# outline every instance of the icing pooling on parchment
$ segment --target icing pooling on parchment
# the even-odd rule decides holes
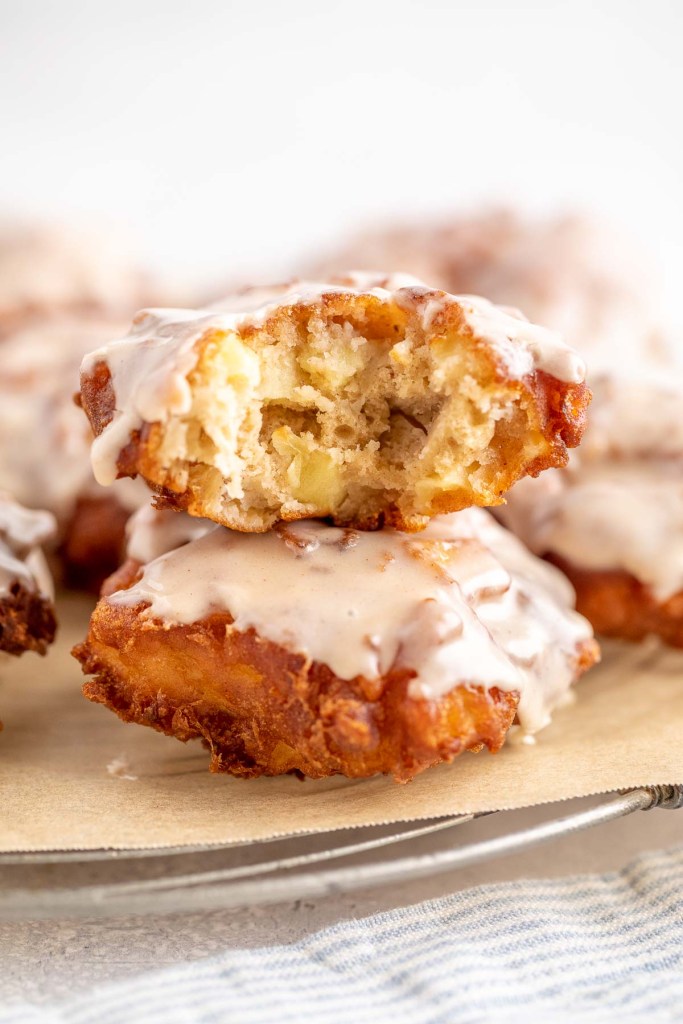
[[[309,520],[282,526],[267,534],[237,534],[220,526],[147,564],[139,581],[127,590],[115,592],[107,600],[116,605],[148,604],[142,615],[170,624],[190,624],[216,611],[230,611],[236,630],[256,629],[261,636],[329,666],[338,676],[375,678],[395,667],[416,671],[409,689],[411,696],[437,700],[460,682],[520,692],[519,718],[525,731],[542,728],[574,680],[577,646],[592,636],[589,624],[572,610],[573,591],[561,575],[528,553],[515,538],[496,524],[487,513],[472,509],[433,521],[423,534],[411,535],[386,530],[370,533],[343,530]]]
[[[589,412],[589,424],[580,451],[573,453],[566,470],[549,470],[537,480],[523,479],[512,489],[499,516],[537,554],[557,554],[578,568],[597,571],[620,570],[628,573],[650,588],[657,600],[666,600],[683,589],[683,382],[673,377],[664,380],[658,375],[638,380],[613,377],[597,380],[593,385],[594,399]]]
[[[40,593],[47,597],[53,597],[52,580],[40,546],[54,535],[56,528],[54,517],[49,512],[29,510],[21,506],[4,493],[0,491],[0,598],[7,595],[13,585],[18,583],[27,590]]]
[[[198,358],[197,342],[209,332],[236,332],[262,324],[280,309],[302,305],[320,305],[328,295],[368,295],[418,314],[424,330],[431,330],[440,312],[457,305],[474,336],[487,343],[508,376],[518,379],[539,369],[565,382],[582,382],[586,370],[581,359],[557,334],[529,323],[523,317],[474,296],[455,297],[429,288],[408,275],[353,274],[329,283],[296,282],[282,287],[251,289],[204,310],[170,309],[146,310],[137,315],[129,336],[106,345],[89,354],[82,363],[82,374],[90,375],[98,363],[105,363],[110,371],[116,406],[111,420],[92,445],[92,465],[99,484],[110,484],[117,476],[116,460],[132,433],[146,422],[164,422],[169,416],[187,414],[191,407],[191,391],[187,378]],[[258,387],[258,366],[254,364],[252,385]]]

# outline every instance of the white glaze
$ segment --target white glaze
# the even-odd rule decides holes
[[[533,370],[540,370],[562,381],[578,383],[584,381],[586,370],[585,361],[564,342],[559,334],[529,322],[518,310],[508,307],[501,307],[479,297],[463,296],[458,299],[465,313],[466,319],[475,336],[485,338],[492,343],[498,352],[504,354],[504,365],[511,376],[521,377]]]
[[[148,604],[142,615],[171,624],[189,624],[219,610],[231,612],[236,630],[255,629],[264,637],[330,666],[340,678],[376,677],[394,667],[407,667],[417,673],[409,688],[412,696],[438,700],[460,681],[521,693],[519,715],[524,730],[533,732],[547,724],[551,711],[574,680],[576,647],[591,636],[589,624],[572,610],[573,591],[561,575],[526,552],[520,543],[480,510],[469,510],[434,521],[423,534],[411,535],[386,530],[374,533],[346,531],[310,521],[283,526],[267,534],[243,535],[219,527],[148,564],[136,585],[107,598],[116,605]]]
[[[139,313],[128,336],[97,349],[83,359],[81,374],[90,375],[97,364],[105,362],[111,375],[115,401],[114,416],[92,445],[92,464],[97,481],[108,485],[117,477],[117,459],[132,433],[146,422],[164,422],[169,416],[189,413],[192,398],[187,377],[196,364],[199,340],[210,331],[237,332],[260,325],[282,308],[305,304],[318,305],[329,295],[371,295],[383,302],[393,303],[420,316],[425,330],[429,329],[441,312],[450,307],[458,307],[473,335],[488,345],[507,374],[518,379],[539,369],[567,382],[582,382],[585,370],[582,360],[558,336],[482,299],[470,296],[459,298],[429,288],[407,275],[352,274],[330,283],[297,282],[292,285],[247,291],[227,299],[208,310],[146,310]],[[248,385],[255,389],[260,381],[256,364],[249,371]]]
[[[160,556],[204,535],[215,528],[215,524],[208,520],[187,515],[183,513],[170,510],[156,510],[150,505],[141,506],[131,517],[126,524],[126,551],[128,558],[143,564],[153,561]]]
[[[586,436],[579,451],[572,454],[567,470],[550,470],[536,480],[522,479],[509,493],[506,506],[500,508],[500,518],[537,554],[556,553],[578,568],[593,570],[623,570],[647,585],[658,600],[665,600],[683,589],[683,383],[675,378],[645,377],[639,380],[613,378],[596,380]]]
[[[7,595],[13,584],[18,583],[29,591],[36,591],[50,598],[54,597],[51,577],[40,546],[54,535],[56,527],[55,519],[49,512],[26,509],[5,494],[0,491],[0,597]]]

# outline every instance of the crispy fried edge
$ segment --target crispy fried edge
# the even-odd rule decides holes
[[[575,589],[577,610],[589,620],[597,633],[607,637],[639,642],[650,635],[657,636],[670,646],[683,648],[683,590],[664,601],[658,600],[647,586],[625,570],[592,570],[580,568],[552,552],[544,556],[568,577]]]
[[[547,452],[524,464],[511,459],[505,462],[506,471],[486,501],[487,506],[499,503],[503,495],[517,480],[526,475],[536,476],[545,469],[566,466],[568,459],[568,449],[579,445],[586,423],[586,411],[591,398],[591,391],[585,384],[565,383],[540,370],[519,380],[507,377],[508,386],[521,398],[526,397],[537,417],[537,428],[547,444]],[[159,445],[163,427],[158,423],[147,423],[139,430],[131,432],[128,444],[118,453],[117,468],[120,477],[141,475],[156,497],[155,503],[158,508],[181,510],[200,517],[208,515],[201,496],[191,487],[184,487],[168,473],[159,474],[154,454]],[[432,504],[429,515],[405,515],[397,502],[388,502],[383,510],[352,519],[331,516],[332,521],[339,525],[365,529],[378,529],[385,525],[408,531],[420,530],[427,524],[429,516],[458,511],[465,507],[457,493],[443,493]],[[115,396],[109,369],[105,362],[95,364],[91,374],[83,374],[81,380],[81,404],[97,437],[112,420],[115,408]],[[464,323],[464,315],[455,301],[438,329],[448,328],[472,333]],[[506,379],[504,368],[496,361],[494,350],[480,339],[473,338],[473,343],[490,363],[492,374],[499,379]],[[253,527],[248,528],[238,521],[230,520],[222,525],[252,533]],[[343,307],[336,309],[334,297],[328,297],[326,312],[343,314]],[[287,519],[307,518],[309,513],[289,513]],[[256,328],[247,328],[244,333],[247,337]],[[263,530],[268,529],[273,523],[265,523]],[[286,308],[277,315],[287,316]]]
[[[383,772],[403,783],[433,764],[451,761],[464,750],[499,749],[516,714],[518,693],[458,684],[441,701],[416,700],[406,694],[413,672],[393,671],[380,680],[340,680],[328,667],[262,638],[252,629],[242,633],[231,628],[232,618],[226,613],[216,614],[189,626],[167,626],[140,617],[145,605],[127,608],[101,601],[93,614],[87,640],[73,649],[85,672],[96,676],[82,687],[85,697],[110,708],[125,721],[143,724],[184,741],[200,737],[211,752],[210,770],[248,778],[294,772],[314,779],[340,774],[359,779]],[[154,675],[145,675],[148,664],[168,679],[182,679],[182,695],[160,688]],[[124,569],[116,577],[120,585],[126,573]]]
[[[42,655],[46,653],[49,645],[53,642],[57,626],[53,602],[50,599],[19,584],[15,583],[10,589],[10,594],[0,597],[0,650],[13,655],[19,655],[26,651],[34,651]]]
[[[327,665],[311,661],[259,636],[254,630],[235,631],[228,613],[214,615],[189,626],[170,626],[140,617],[146,606],[114,606],[102,599],[94,611],[87,639],[73,650],[85,673],[96,676],[82,687],[86,698],[111,708],[123,721],[143,724],[183,741],[200,737],[211,752],[210,770],[246,777],[294,772],[314,778],[338,774],[360,778],[383,772],[404,783],[433,764],[449,762],[465,750],[499,750],[515,717],[520,694],[462,682],[437,702],[407,696],[412,671],[391,672],[381,680],[340,680]],[[180,700],[142,675],[147,661],[164,667],[162,678],[195,679]],[[130,559],[104,584],[103,595],[131,586],[139,577],[141,565]],[[577,647],[575,665],[576,679],[599,660],[599,647],[592,638]],[[206,680],[228,707],[205,700]]]

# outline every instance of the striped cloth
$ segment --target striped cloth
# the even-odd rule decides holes
[[[384,1024],[477,1024],[485,1022],[563,1024],[643,1021],[649,1023],[683,1021],[683,849],[645,855],[620,872],[550,880],[512,882],[480,887],[419,905],[335,925],[292,945],[230,952],[208,960],[109,985],[49,1008],[21,1005],[0,1007],[0,1024],[238,1024]]]

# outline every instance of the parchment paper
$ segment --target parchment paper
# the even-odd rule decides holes
[[[61,603],[61,638],[46,658],[29,655],[0,667],[0,717],[6,726],[0,736],[0,851],[158,847],[247,841],[302,832],[321,832],[341,828],[523,806],[644,785],[683,783],[683,654],[650,645],[611,645],[605,649],[603,665],[589,673],[578,686],[576,703],[559,712],[534,746],[506,746],[498,755],[466,754],[452,765],[429,770],[406,786],[387,779],[302,781],[290,777],[244,781],[207,773],[208,756],[199,743],[185,745],[145,728],[121,723],[111,712],[82,698],[80,666],[69,656],[70,646],[85,635],[89,605],[84,599],[66,598]]]

